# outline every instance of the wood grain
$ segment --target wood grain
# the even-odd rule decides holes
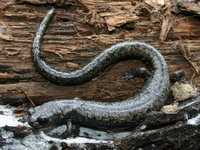
[[[136,2],[134,3],[127,0],[121,1],[109,1],[103,0],[99,1],[91,0],[84,0],[84,2],[89,9],[87,10],[79,2],[72,5],[63,6],[56,8],[56,14],[52,20],[47,30],[43,39],[42,50],[42,56],[48,64],[57,69],[64,71],[72,71],[82,67],[102,51],[114,44],[125,41],[140,41],[150,44],[159,50],[164,56],[169,67],[169,71],[174,71],[182,69],[186,72],[188,82],[196,70],[191,65],[188,61],[188,59],[199,68],[200,64],[200,27],[200,22],[194,15],[182,14],[171,14],[173,19],[171,20],[173,24],[165,40],[162,44],[159,39],[162,22],[162,16],[165,12],[165,10],[156,11],[153,7],[145,3]],[[91,81],[81,85],[75,86],[61,86],[55,85],[45,80],[36,72],[32,62],[30,52],[32,41],[38,26],[45,15],[52,6],[48,5],[36,5],[25,3],[21,3],[8,6],[0,11],[0,103],[3,104],[17,102],[27,102],[28,99],[21,90],[25,91],[35,104],[39,104],[56,99],[71,99],[77,97],[87,100],[104,101],[118,101],[126,99],[139,91],[145,80],[137,78],[129,81],[121,79],[124,73],[135,67],[144,66],[140,61],[134,60],[119,62],[103,72],[97,77]],[[200,85],[200,76],[195,76],[193,80],[193,85]],[[185,50],[189,57],[186,59],[180,49],[180,45],[184,46]]]

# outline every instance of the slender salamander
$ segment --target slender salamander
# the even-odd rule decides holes
[[[53,7],[47,14],[41,23],[38,29],[32,45],[32,57],[36,70],[46,79],[56,84],[63,85],[77,85],[89,81],[96,76],[101,71],[117,61],[119,61],[124,58],[139,58],[145,60],[151,65],[150,72],[146,81],[140,92],[136,95],[126,100],[119,102],[102,102],[86,101],[78,99],[62,100],[58,100],[45,103],[29,110],[29,124],[35,128],[40,128],[49,126],[59,122],[67,122],[67,120],[83,125],[99,128],[108,128],[129,127],[141,122],[149,112],[160,109],[166,102],[169,92],[170,83],[168,69],[167,65],[162,55],[153,47],[147,44],[139,42],[125,42],[119,43],[105,50],[84,67],[74,72],[66,73],[68,72],[62,72],[54,69],[45,63],[39,55],[43,35],[50,21],[54,14],[55,9]],[[130,77],[125,77],[126,79]]]

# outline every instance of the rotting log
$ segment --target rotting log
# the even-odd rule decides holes
[[[132,135],[117,139],[115,139],[115,145],[120,149],[138,149],[142,148],[143,150],[156,149],[182,149],[186,150],[195,149],[199,149],[200,143],[199,145],[200,130],[199,125],[200,127],[200,96],[197,97],[189,101],[189,105],[184,102],[184,108],[179,108],[179,110],[170,114],[159,112],[153,112],[149,114],[143,123]]]
[[[169,71],[173,71],[183,69],[186,73],[189,82],[192,77],[193,73],[198,73],[200,59],[199,42],[199,21],[196,14],[192,15],[185,10],[184,13],[178,12],[174,7],[177,5],[173,5],[173,9],[166,4],[167,8],[163,9],[159,6],[144,2],[116,1],[97,1],[89,0],[74,2],[62,7],[61,3],[56,10],[56,15],[52,20],[44,36],[42,47],[43,53],[41,53],[47,63],[59,70],[66,71],[72,71],[82,67],[102,51],[114,44],[125,41],[140,41],[150,44],[159,50],[164,56],[169,67]],[[68,87],[55,85],[45,80],[36,72],[32,62],[30,52],[32,41],[38,26],[43,18],[51,7],[47,0],[45,5],[32,5],[40,3],[36,0],[22,1],[15,3],[4,3],[4,5],[10,4],[0,11],[0,15],[1,21],[0,26],[1,32],[0,39],[0,96],[1,104],[12,103],[18,101],[25,102],[28,100],[22,90],[25,91],[35,104],[40,104],[50,100],[61,99],[69,99],[79,97],[86,100],[107,101],[118,101],[126,99],[138,91],[143,84],[143,80],[138,78],[128,81],[122,80],[123,74],[132,68],[143,66],[140,61],[132,60],[121,62],[116,64],[104,71],[97,77],[91,81],[81,85]],[[161,16],[170,8],[170,15],[171,28],[166,31],[163,31],[166,25],[162,23],[166,17]],[[200,81],[199,76],[195,76],[193,79],[193,85],[199,85]],[[167,38],[162,44],[159,39],[163,39],[163,34],[160,36],[161,28]]]
[[[87,139],[84,143],[80,143],[80,140],[74,140],[73,142],[67,139],[65,140],[53,138],[48,138],[43,136],[37,132],[35,132],[33,128],[22,126],[12,127],[6,126],[0,129],[0,148],[10,147],[14,147],[19,149],[19,147],[33,148],[32,144],[37,145],[37,148],[41,149],[46,145],[46,149],[60,149],[64,150],[73,149],[109,149],[133,149],[137,150],[141,149],[146,150],[152,149],[159,150],[167,149],[180,150],[180,149],[187,150],[192,150],[190,149],[198,150],[200,145],[199,143],[200,131],[200,94],[195,97],[187,100],[180,103],[178,110],[167,114],[162,112],[158,111],[151,112],[141,124],[137,128],[133,130],[132,134],[121,138],[115,138],[114,141],[103,141],[99,142],[92,139],[94,141],[88,141],[91,139]],[[31,136],[35,143],[30,143]],[[28,143],[26,139],[30,139]]]
[[[200,61],[200,46],[199,42],[200,38],[199,6],[197,2],[192,1],[188,2],[183,0],[175,1],[172,3],[161,1],[158,4],[151,0],[146,0],[142,2],[125,0],[123,1],[109,1],[104,0],[100,1],[91,0],[63,1],[53,1],[45,0],[41,1],[35,0],[21,0],[17,3],[12,0],[2,0],[0,3],[0,98],[0,104],[12,104],[18,102],[28,102],[28,97],[37,105],[51,100],[60,99],[69,99],[79,97],[88,100],[105,101],[107,102],[124,100],[138,92],[145,80],[137,78],[129,81],[122,80],[123,74],[132,68],[144,66],[140,61],[136,60],[123,61],[113,65],[103,72],[97,77],[91,81],[78,86],[61,86],[55,85],[45,80],[36,72],[32,62],[30,52],[32,41],[38,26],[47,12],[52,6],[58,6],[56,9],[56,14],[52,20],[44,36],[42,47],[43,53],[40,53],[46,62],[57,69],[64,71],[73,71],[84,66],[93,58],[105,49],[116,43],[126,41],[140,41],[150,44],[159,50],[165,58],[169,67],[169,71],[173,71],[182,69],[186,72],[187,80],[192,80],[193,85],[198,87],[200,83],[199,71]],[[186,120],[179,114],[174,115],[179,119],[171,122],[166,122],[159,126],[153,126],[149,129],[140,133],[136,133],[124,138],[115,140],[115,145],[119,148],[141,148],[147,149],[155,147],[162,149],[169,148],[178,149],[186,147],[189,141],[192,146],[187,149],[198,147],[197,139],[199,138],[199,126],[194,126],[186,124]],[[167,116],[158,113],[153,115],[161,118]],[[172,137],[173,132],[181,137]],[[161,131],[163,136],[158,136]],[[168,142],[163,142],[164,138]],[[190,113],[189,109],[185,112]],[[170,141],[167,137],[174,141]],[[152,137],[148,142],[149,137]],[[178,141],[181,138],[182,142]]]

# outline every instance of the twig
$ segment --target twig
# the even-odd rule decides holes
[[[104,72],[101,74],[99,78],[105,77],[103,76],[116,64],[112,64],[107,68],[106,68]]]
[[[199,74],[200,70],[196,63],[195,63],[190,60],[191,58],[191,54],[189,50],[188,51],[187,47],[182,44],[179,44],[178,46],[184,57],[192,67],[195,72],[195,73]]]
[[[79,4],[80,3],[87,11],[88,12],[92,11],[91,10],[87,5],[88,4],[86,4],[81,0],[77,0]]]
[[[195,76],[195,73],[193,73],[193,74],[190,81],[190,85],[193,85],[193,80]]]
[[[163,14],[162,27],[161,25],[160,39],[161,43],[165,43],[164,42],[166,39],[169,32],[173,25],[172,19],[174,18],[172,14],[171,13],[172,10],[171,9],[172,5],[170,1],[169,1],[166,3],[167,7],[166,5],[167,11],[166,9],[164,16]]]
[[[25,95],[33,106],[33,107],[37,107],[36,106],[34,103],[27,94],[22,88],[21,90]]]

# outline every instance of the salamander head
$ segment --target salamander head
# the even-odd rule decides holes
[[[77,105],[78,104],[76,103],[81,103],[76,99],[72,100],[67,100],[69,101],[64,100],[60,100],[48,102],[34,108],[29,109],[28,114],[28,124],[34,128],[45,128],[59,124],[65,123],[73,116],[72,113],[76,108],[75,106],[81,106],[79,105],[81,104]]]
[[[28,121],[29,125],[33,127],[34,128],[38,129],[41,128],[45,128],[55,124],[59,122],[59,118],[62,119],[59,116],[61,115],[55,111],[56,110],[52,108],[54,107],[44,104],[43,105],[33,108],[29,109],[28,112]]]
[[[34,114],[33,116],[34,109],[30,109],[28,112],[28,121],[29,125],[33,127],[34,128],[41,128],[43,123],[44,126],[44,124],[48,124],[48,120],[46,116],[42,115],[44,116],[34,117]]]
[[[29,108],[28,115],[28,121],[29,125],[33,127],[34,128],[42,128],[48,126],[49,126],[50,120],[51,119],[44,114],[38,113],[37,112],[35,109],[31,108],[30,110]]]

